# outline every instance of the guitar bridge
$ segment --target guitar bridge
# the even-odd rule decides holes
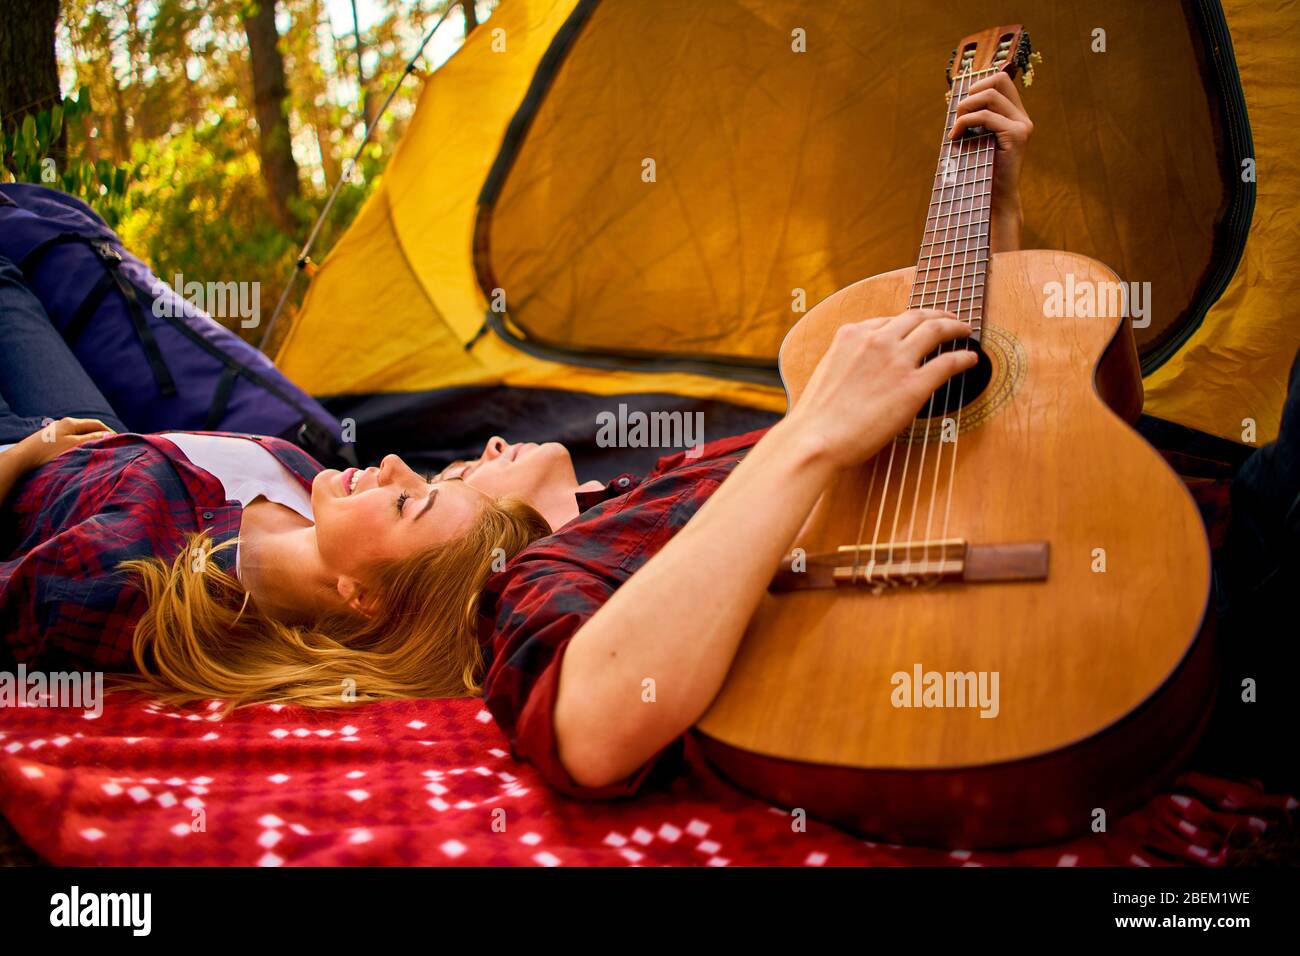
[[[974,545],[961,538],[938,540],[844,545],[831,552],[808,555],[797,549],[784,559],[768,589],[776,592],[841,587],[863,587],[877,594],[893,588],[952,583],[981,583],[1046,580],[1048,571],[1049,546],[1047,541]]]

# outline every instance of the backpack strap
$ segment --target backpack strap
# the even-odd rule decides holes
[[[83,300],[72,317],[62,331],[63,338],[71,349],[77,341],[109,290],[115,285],[112,274],[106,271],[97,281]]]
[[[81,335],[109,290],[115,285],[123,297],[135,331],[143,348],[155,382],[165,398],[177,395],[177,387],[151,329],[135,288],[120,272],[121,256],[107,240],[69,231],[58,233],[43,240],[27,252],[19,264],[20,269],[30,278],[31,273],[48,253],[58,246],[75,243],[87,244],[96,252],[105,268],[105,273],[85,297],[63,331],[63,336],[71,347]]]
[[[44,256],[58,246],[74,243],[89,243],[93,240],[74,232],[60,232],[41,241],[29,250],[18,264],[21,271],[26,275],[30,277],[31,272],[37,267]]]
[[[120,271],[121,256],[109,242],[100,240],[91,243],[126,302],[133,325],[143,347],[155,381],[164,397],[174,397],[177,393],[175,382],[167,366],[145,315],[135,288]]]
[[[209,431],[215,430],[225,414],[233,388],[241,370],[239,366],[234,364],[227,364],[223,370],[215,390],[208,412],[204,430]]]

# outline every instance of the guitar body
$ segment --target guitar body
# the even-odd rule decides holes
[[[934,467],[941,421],[922,419],[893,451],[893,497],[881,496],[889,446],[873,461],[844,471],[824,494],[794,544],[810,557],[873,538],[877,512],[885,509],[879,541],[916,540],[948,515],[944,537],[987,546],[1033,542],[1042,546],[1046,573],[1035,580],[956,580],[876,588],[850,585],[768,592],[749,627],[725,685],[694,731],[707,757],[739,786],[770,800],[879,839],[962,848],[1040,843],[1087,831],[1103,810],[1111,823],[1157,788],[1189,753],[1210,713],[1214,687],[1210,638],[1201,636],[1210,582],[1209,545],[1196,507],[1180,479],[1130,426],[1142,408],[1137,357],[1128,321],[1119,317],[1048,317],[1048,288],[1119,282],[1106,266],[1085,257],[1051,250],[996,254],[988,267],[981,345],[993,364],[990,384],[962,409],[955,458]],[[781,350],[780,369],[792,407],[839,325],[906,309],[915,270],[904,269],[858,282],[821,302],[790,331]],[[931,672],[984,674],[997,699],[982,706],[922,703],[922,675]],[[905,494],[899,481],[908,444],[912,449]],[[829,568],[810,559],[806,574],[828,575]],[[925,436],[930,435],[926,468],[920,467]]]

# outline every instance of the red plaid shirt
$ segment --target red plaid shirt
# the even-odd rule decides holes
[[[706,443],[698,457],[688,459],[683,451],[661,458],[647,477],[618,476],[601,491],[578,494],[579,506],[586,509],[556,533],[529,546],[487,582],[480,605],[481,637],[489,665],[484,682],[485,704],[507,736],[515,758],[532,762],[552,788],[575,797],[604,798],[634,794],[652,775],[664,780],[680,767],[683,738],[670,743],[625,780],[600,788],[584,787],[573,781],[559,760],[552,720],[564,652],[577,630],[601,608],[619,586],[654,555],[689,521],[744,455],[764,435],[765,429]]]
[[[243,506],[226,498],[221,481],[191,463],[176,445],[161,436],[126,433],[87,443],[66,452],[22,478],[0,509],[0,630],[5,634],[0,659],[48,670],[87,670],[126,671],[135,669],[131,651],[134,628],[145,609],[144,595],[118,564],[126,560],[151,557],[172,559],[184,548],[186,533],[207,529],[218,544],[239,532]],[[277,438],[246,435],[262,444],[308,488],[322,466],[295,445]],[[232,574],[233,555],[227,550],[212,559]]]

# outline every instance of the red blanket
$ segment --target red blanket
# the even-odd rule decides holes
[[[715,775],[688,744],[689,770],[667,788],[624,801],[596,804],[570,800],[545,789],[529,766],[514,762],[488,713],[475,700],[382,702],[334,712],[262,705],[221,718],[214,705],[179,712],[138,695],[111,695],[98,719],[70,709],[8,708],[0,711],[0,811],[33,850],[54,864],[169,865],[788,865],[1158,865],[1172,863],[1222,865],[1239,839],[1279,825],[1298,802],[1248,784],[1189,774],[1148,805],[1111,825],[1109,832],[1053,846],[1007,853],[927,850],[866,842],[818,822],[794,833],[789,814],[740,793]]]

